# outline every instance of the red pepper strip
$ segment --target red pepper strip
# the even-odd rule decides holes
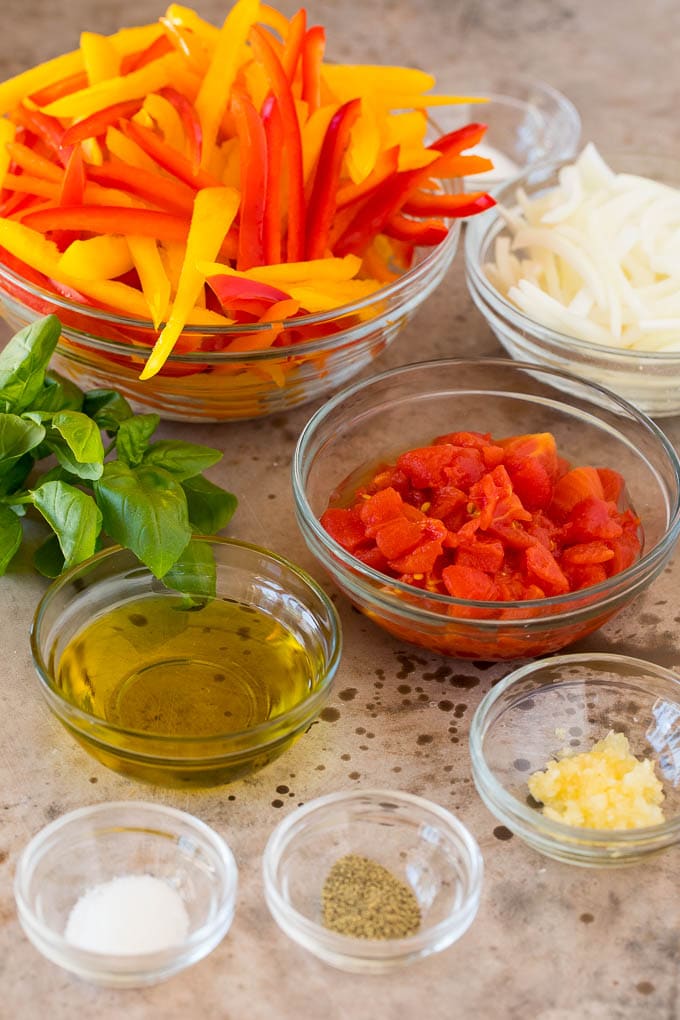
[[[284,44],[284,48],[281,60],[284,70],[290,82],[293,81],[300,57],[306,32],[306,11],[301,7],[290,20],[288,34]]]
[[[158,91],[160,95],[170,102],[180,116],[189,146],[192,169],[197,172],[200,166],[202,153],[202,128],[200,120],[193,105],[182,93],[171,87],[166,87]]]
[[[361,99],[353,99],[342,105],[332,118],[326,132],[314,177],[314,183],[307,211],[306,259],[319,259],[325,256],[329,241],[329,232],[336,210],[336,197],[344,155],[350,140],[350,133],[361,112]]]
[[[485,192],[478,192],[454,195],[418,192],[409,197],[402,207],[402,211],[407,214],[417,216],[433,216],[453,218],[471,215],[491,207],[496,204],[495,200]]]
[[[266,303],[270,305],[280,301],[289,299],[289,295],[275,287],[250,279],[234,276],[220,274],[207,278],[207,282],[226,311],[237,310],[241,304],[257,301]]]
[[[302,46],[302,100],[307,103],[310,116],[321,104],[321,69],[325,48],[326,37],[323,25],[312,26],[306,33]]]
[[[282,121],[278,104],[274,96],[270,95],[266,99],[261,112],[266,138],[267,167],[266,172],[266,194],[264,212],[264,265],[278,265],[281,261],[282,226],[281,221],[281,191],[283,146],[284,142]]]
[[[22,220],[25,226],[44,233],[48,231],[64,229],[85,231],[96,234],[100,233],[135,234],[154,237],[164,241],[186,242],[190,223],[184,218],[172,214],[154,210],[138,209],[116,206],[82,206],[54,207],[27,214]]]
[[[166,209],[171,212],[189,217],[192,215],[194,192],[184,184],[139,167],[134,167],[115,157],[111,157],[100,166],[89,166],[88,175],[91,180],[102,185],[115,187],[122,186],[129,192]]]
[[[282,65],[267,37],[266,33],[258,24],[251,29],[249,38],[256,59],[262,63],[266,71],[279,106],[282,120],[288,171],[288,213],[287,260],[294,262],[303,260],[304,245],[305,209],[303,162],[300,130],[291,87]]]
[[[28,108],[24,104],[20,104],[11,118],[37,135],[55,154],[61,164],[65,167],[70,155],[70,149],[64,146],[63,142],[64,130],[58,120],[37,110]]]
[[[434,246],[440,243],[447,236],[448,230],[447,226],[439,220],[429,219],[424,221],[412,220],[399,214],[394,214],[387,222],[383,229],[383,233],[390,237],[418,246]]]
[[[200,169],[195,171],[190,160],[186,159],[182,154],[168,145],[151,130],[133,121],[121,122],[120,126],[124,133],[134,141],[161,167],[185,183],[194,188],[220,187],[221,183],[209,173]]]
[[[237,268],[242,271],[264,263],[264,216],[267,180],[267,142],[263,123],[249,96],[243,91],[235,87],[232,91],[231,108],[234,117],[240,144],[241,190],[240,223]]]
[[[127,54],[121,61],[120,72],[122,77],[134,71],[138,70],[147,64],[168,54],[173,48],[171,43],[167,36],[163,35],[157,38],[148,46],[142,50]]]
[[[84,71],[79,71],[46,86],[30,96],[31,100],[38,106],[46,106],[50,103],[58,99],[87,87],[88,83],[87,73]]]
[[[353,219],[339,238],[334,249],[334,254],[341,256],[346,254],[363,252],[377,234],[381,233],[388,220],[399,211],[410,195],[432,176],[436,177],[439,169],[450,157],[475,144],[483,135],[486,129],[485,125],[470,124],[447,135],[428,146],[428,150],[442,153],[439,157],[426,166],[412,170],[398,172],[388,178],[360,208]]]
[[[36,204],[40,204],[37,196],[30,193],[25,193],[17,191],[9,196],[0,203],[0,216],[4,218],[20,218],[20,214],[26,210],[34,208]]]
[[[129,119],[142,107],[144,100],[141,98],[113,104],[73,124],[65,130],[62,141],[62,145],[75,145],[86,139],[104,135],[109,126],[116,124],[120,118]]]
[[[73,149],[70,156],[64,172],[62,185],[59,197],[59,204],[66,207],[82,205],[83,201],[85,184],[85,171],[81,148],[78,146]]]
[[[336,204],[338,211],[361,199],[365,198],[372,193],[385,181],[396,173],[398,169],[399,151],[399,145],[390,148],[380,153],[374,168],[368,176],[359,184],[352,182],[342,186],[338,191]]]
[[[34,175],[59,184],[63,176],[63,170],[48,159],[22,143],[13,142],[8,145],[8,150],[15,165]]]

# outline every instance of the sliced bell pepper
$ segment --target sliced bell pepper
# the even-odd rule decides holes
[[[44,108],[44,113],[55,118],[84,118],[117,103],[145,97],[148,93],[153,92],[172,83],[174,75],[181,65],[181,57],[174,53],[170,53],[132,72],[99,83],[58,99]]]
[[[214,259],[233,222],[239,207],[240,195],[234,188],[205,188],[197,193],[190,227],[186,243],[186,252],[175,298],[166,325],[157,340],[141,375],[140,379],[148,379],[160,371],[180,335],[194,308],[199,290],[204,286],[204,276],[197,266],[198,261],[210,261]]]
[[[266,192],[264,208],[263,247],[264,264],[274,265],[281,262],[282,226],[282,177],[284,136],[282,121],[277,101],[271,94],[266,100],[262,108],[262,119],[264,127],[266,146]]]
[[[404,213],[415,216],[430,216],[452,218],[463,216],[492,207],[495,203],[491,196],[483,192],[479,192],[460,194],[448,194],[419,191],[408,198],[402,207]]]
[[[116,235],[102,235],[83,240],[76,240],[71,243],[59,260],[58,266],[66,276],[92,280],[110,280],[123,275],[131,269],[133,265],[128,244],[124,238]]]
[[[298,261],[304,257],[304,247],[305,201],[303,183],[303,161],[299,125],[292,93],[288,79],[281,63],[262,28],[256,25],[249,32],[249,39],[255,56],[265,67],[281,113],[287,158],[288,182],[288,220],[286,253],[288,261]]]
[[[354,99],[343,105],[331,119],[320,154],[314,179],[314,183],[307,209],[307,218],[305,256],[308,260],[323,258],[328,246],[330,228],[336,209],[336,199],[344,155],[350,142],[350,134],[361,113],[361,99]]]
[[[11,121],[5,118],[0,118],[0,191],[3,186],[3,181],[10,168],[10,164],[12,160],[12,148],[16,134],[16,127]]]
[[[184,126],[177,110],[160,92],[148,94],[144,99],[143,105],[133,118],[135,123],[139,123],[148,128],[159,132],[166,144],[180,152],[185,152],[185,141]]]
[[[155,329],[158,329],[167,314],[171,293],[170,281],[164,267],[155,238],[138,235],[129,235],[126,239],[132,261],[140,280],[141,288],[149,309],[149,313]]]
[[[318,24],[309,28],[306,33],[302,45],[302,87],[301,94],[302,98],[307,104],[310,117],[318,109],[321,104],[322,66],[326,42],[326,36],[324,28]]]
[[[190,218],[193,207],[193,191],[179,181],[164,177],[139,167],[133,167],[119,159],[110,158],[99,167],[90,167],[87,174],[91,180],[105,186],[123,187],[129,192],[179,215]]]
[[[431,219],[425,220],[413,220],[399,214],[393,214],[387,221],[383,229],[386,236],[407,242],[415,246],[435,246],[445,239],[448,233],[448,227],[440,220]]]
[[[31,229],[44,232],[55,230],[80,230],[95,233],[104,233],[139,234],[165,240],[185,242],[189,231],[189,222],[181,217],[172,214],[154,210],[132,208],[78,205],[80,206],[48,208],[27,214],[23,219],[23,224]]]
[[[183,125],[189,150],[189,156],[194,173],[199,169],[202,151],[202,126],[195,108],[183,94],[173,87],[169,86],[159,91],[160,95],[173,105],[179,115]]]
[[[100,110],[86,118],[76,122],[64,131],[62,145],[74,145],[86,139],[106,134],[107,129],[121,119],[132,117],[141,107],[144,99],[138,98],[132,100],[121,102]]]
[[[93,32],[82,32],[80,36],[80,51],[82,55],[88,83],[91,86],[115,77],[120,74],[121,57],[108,37]]]
[[[264,260],[264,230],[265,202],[267,194],[267,143],[264,125],[257,111],[247,95],[235,87],[232,91],[231,107],[235,120],[240,143],[241,189],[240,223],[238,247],[237,268],[243,270],[262,264]]]
[[[290,20],[281,59],[282,66],[290,82],[293,81],[301,55],[303,43],[306,32],[306,11],[301,7]]]
[[[204,188],[220,186],[220,182],[216,180],[213,176],[202,169],[195,170],[191,162],[181,153],[169,146],[152,131],[133,121],[128,121],[121,124],[121,128],[125,134],[139,145],[145,153],[151,157],[162,168],[185,183],[196,188]]]

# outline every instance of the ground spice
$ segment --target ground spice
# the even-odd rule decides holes
[[[322,889],[323,922],[326,928],[355,938],[378,939],[402,938],[416,933],[421,926],[421,914],[417,900],[409,885],[394,876],[389,870],[373,860],[357,854],[348,854],[337,860],[330,869]]]

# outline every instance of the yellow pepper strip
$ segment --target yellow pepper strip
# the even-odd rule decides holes
[[[216,45],[219,35],[219,29],[203,19],[193,9],[177,4],[171,4],[166,11],[165,17],[174,24],[190,30],[212,48]]]
[[[184,152],[185,134],[181,119],[177,111],[167,99],[160,95],[151,92],[146,98],[142,109],[160,129],[165,142],[180,152]],[[137,120],[140,115],[136,115],[132,120]]]
[[[397,168],[400,171],[419,169],[428,165],[436,160],[440,154],[421,147],[407,148],[400,147]]]
[[[280,37],[284,42],[289,34],[290,24],[287,18],[275,8],[268,4],[262,3],[260,7],[259,21],[263,24],[268,26],[274,29]]]
[[[303,284],[291,283],[286,288],[290,297],[299,302],[301,307],[308,312],[313,313],[326,311],[361,300],[373,293],[380,288],[381,284],[375,280],[353,280],[340,282],[330,281]]]
[[[409,108],[420,109],[424,108],[465,104],[483,104],[487,102],[487,98],[472,96],[430,95],[407,93],[399,94],[395,93],[391,95],[383,94],[377,94],[374,98],[376,105],[382,104],[386,109],[405,109]]]
[[[301,127],[301,140],[303,159],[303,178],[306,185],[317,163],[326,133],[331,120],[339,108],[337,104],[326,104],[316,109]]]
[[[80,47],[88,80],[91,86],[115,77],[120,74],[121,57],[108,37],[93,32],[82,32],[80,38]]]
[[[121,57],[146,48],[163,35],[163,28],[157,21],[149,24],[121,29],[109,37],[111,44]]]
[[[250,61],[245,67],[243,72],[247,91],[256,109],[260,111],[265,100],[270,90],[270,82],[263,65],[255,61]]]
[[[107,81],[102,82],[58,99],[43,108],[43,112],[58,118],[83,118],[119,102],[145,97],[148,93],[156,91],[172,82],[177,69],[182,63],[182,57],[175,53],[170,53],[124,76],[119,76]]]
[[[133,268],[133,261],[125,238],[118,235],[100,235],[84,240],[75,240],[66,249],[59,260],[59,269],[65,274],[87,280],[110,280],[122,275]]]
[[[238,137],[235,136],[222,143],[220,148],[223,161],[221,180],[225,186],[231,186],[240,189],[240,143]]]
[[[110,154],[135,167],[147,170],[154,173],[158,172],[157,164],[144,152],[140,146],[117,128],[110,126],[106,133],[106,146]]]
[[[322,78],[325,84],[341,103],[356,97],[401,94],[422,94],[432,89],[435,84],[435,77],[419,69],[374,65],[352,65],[323,63],[322,68]]]
[[[242,59],[242,51],[251,27],[258,20],[259,0],[237,0],[224,21],[211,61],[201,84],[195,103],[195,108],[201,122],[203,135],[202,168],[207,167],[216,140],[220,122],[229,102],[234,81]]]
[[[8,147],[14,142],[16,131],[16,127],[14,123],[4,118],[0,119],[0,188],[2,187],[4,178],[8,172],[12,158]]]
[[[352,181],[357,184],[365,180],[374,168],[381,149],[381,134],[377,115],[369,99],[363,98],[361,102],[361,113],[351,130],[350,141],[345,156],[345,165]]]
[[[70,285],[87,297],[102,305],[118,312],[142,319],[147,319],[147,306],[142,294],[136,289],[115,281],[88,281],[68,275],[59,268],[60,253],[55,243],[47,239],[39,232],[32,229],[17,221],[0,218],[0,245],[16,257],[48,277]]]
[[[240,193],[231,188],[203,188],[197,193],[186,245],[186,253],[175,298],[167,323],[159,337],[140,376],[144,380],[152,377],[161,369],[190,317],[205,278],[197,266],[199,260],[214,260],[235,218],[240,202]]]
[[[385,148],[390,148],[396,145],[413,148],[419,146],[423,147],[427,128],[427,119],[422,110],[414,111],[388,114],[384,119],[383,126],[383,144]]]
[[[126,240],[134,266],[140,279],[143,294],[148,305],[150,315],[155,329],[159,329],[160,324],[165,318],[171,296],[171,285],[158,249],[157,242],[152,238],[139,235],[129,235]]]
[[[164,241],[159,245],[159,252],[166,275],[170,282],[171,290],[171,296],[173,299],[177,291],[178,286],[185,255],[185,245],[178,242]]]
[[[198,267],[205,278],[216,275],[229,275],[279,287],[283,290],[288,289],[288,284],[310,282],[328,283],[350,281],[355,277],[361,266],[361,259],[357,256],[350,254],[340,258],[332,257],[321,259],[256,267],[243,271],[238,271],[226,265],[215,262],[199,262]]]

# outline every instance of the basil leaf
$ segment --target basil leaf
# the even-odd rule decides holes
[[[53,453],[62,467],[70,474],[80,479],[88,481],[93,481],[102,476],[103,462],[90,462],[82,463],[76,459],[68,445],[60,436],[53,434],[46,441],[49,452]]]
[[[104,449],[99,426],[85,414],[77,411],[66,410],[58,413],[52,418],[51,426],[60,434],[79,463],[103,463],[104,455]]]
[[[235,496],[199,475],[183,481],[182,487],[186,495],[189,517],[193,530],[206,535],[215,534],[224,528],[231,519],[236,509],[238,501]]]
[[[47,365],[56,347],[61,331],[61,324],[55,315],[49,315],[25,327],[15,334],[0,353],[0,401],[6,409],[20,412],[29,407],[43,385]]]
[[[162,579],[165,585],[185,594],[214,598],[216,594],[216,567],[213,549],[209,543],[191,540],[175,563]]]
[[[36,409],[54,413],[65,410],[81,411],[83,404],[83,393],[74,383],[49,369],[46,374],[45,383],[34,399],[33,404]]]
[[[0,462],[14,461],[39,446],[45,436],[45,428],[37,422],[28,418],[9,413],[1,413],[0,418]]]
[[[82,411],[90,417],[103,429],[111,433],[115,433],[123,421],[133,417],[133,412],[127,400],[115,390],[95,389],[85,393]]]
[[[13,493],[21,489],[30,473],[34,463],[33,455],[29,454],[25,454],[17,459],[0,464],[0,496],[5,496]]]
[[[117,432],[116,447],[118,457],[130,466],[135,467],[141,463],[148,446],[149,440],[159,425],[160,419],[156,413],[146,415],[137,415],[122,422]]]
[[[180,481],[199,475],[205,470],[219,461],[223,455],[220,451],[212,448],[179,440],[166,440],[151,444],[144,454],[143,459],[144,464],[153,464],[164,468]]]
[[[186,498],[180,485],[166,470],[149,465],[129,466],[119,460],[105,463],[103,475],[94,485],[97,501],[102,511],[104,526],[109,535],[120,544],[132,550],[158,578],[167,573],[183,551],[191,537]]]
[[[18,516],[8,507],[0,504],[0,576],[5,574],[10,562],[21,544],[23,533],[22,525]]]
[[[32,492],[32,502],[42,515],[55,533],[64,556],[64,567],[68,568],[92,555],[95,550],[96,540],[102,526],[102,515],[91,496],[63,481],[51,481],[41,485]]]
[[[64,556],[60,546],[59,541],[56,535],[51,535],[45,542],[36,549],[33,558],[33,563],[37,570],[44,576],[51,578],[57,577],[64,569]]]

